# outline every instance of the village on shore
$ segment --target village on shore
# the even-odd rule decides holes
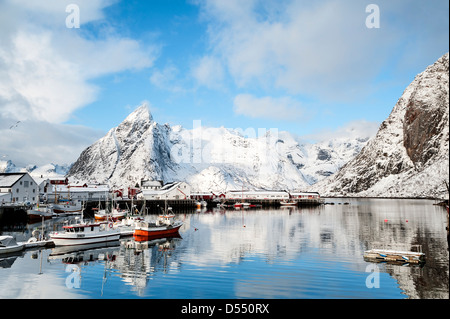
[[[188,183],[181,181],[169,182],[146,180],[142,180],[133,187],[113,189],[105,184],[83,183],[70,183],[68,177],[33,177],[27,172],[20,173],[0,173],[0,207],[26,207],[38,204],[48,204],[57,203],[62,201],[81,202],[89,204],[103,202],[113,199],[119,202],[136,201],[145,201],[148,206],[163,201],[169,202],[172,206],[191,207],[207,206],[212,205],[216,206],[221,205],[225,207],[238,206],[243,203],[252,207],[268,206],[299,205],[303,204],[318,205],[323,203],[319,193],[313,192],[292,192],[285,190],[231,190],[220,192],[196,192]]]

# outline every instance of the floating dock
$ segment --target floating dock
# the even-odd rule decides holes
[[[372,262],[386,262],[403,263],[407,263],[418,264],[425,263],[426,259],[425,254],[421,252],[405,251],[390,250],[380,249],[372,249],[364,252],[364,260]]]

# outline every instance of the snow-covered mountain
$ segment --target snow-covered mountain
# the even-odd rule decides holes
[[[143,104],[134,111],[117,127],[111,129],[105,136],[83,151],[68,173],[71,178],[77,180],[103,182],[115,187],[133,186],[143,179],[170,181],[187,181],[195,191],[221,191],[244,188],[265,189],[305,189],[310,185],[334,173],[343,165],[357,154],[366,143],[369,137],[355,139],[343,138],[315,144],[302,142],[287,132],[266,131],[257,133],[245,132],[247,136],[236,130],[220,128],[194,127],[191,131],[178,126],[161,125],[154,121],[147,105]]]
[[[19,170],[16,166],[11,160],[6,160],[8,161],[0,161],[0,173],[11,173],[18,172]]]
[[[388,117],[381,125],[375,137],[364,147],[360,153],[337,173],[327,179],[315,184],[313,188],[325,195],[352,196],[420,197],[448,197],[445,181],[449,181],[449,54],[447,53],[415,78],[413,82],[408,86]]]
[[[5,161],[0,161],[0,173],[9,173],[26,172],[30,173],[31,176],[36,177],[41,177],[39,176],[48,177],[58,177],[65,176],[68,172],[71,166],[66,164],[64,165],[54,164],[52,163],[40,166],[34,165],[29,165],[25,167],[18,167],[10,160]]]

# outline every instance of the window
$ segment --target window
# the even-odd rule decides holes
[[[29,181],[24,181],[24,187],[27,188],[29,187]]]

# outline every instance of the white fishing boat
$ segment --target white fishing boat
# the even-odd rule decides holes
[[[129,210],[117,208],[113,208],[111,212],[105,209],[99,210],[94,214],[94,218],[97,220],[105,220],[110,219],[115,220],[124,218],[129,212]]]
[[[23,243],[17,243],[13,237],[8,235],[2,235],[4,236],[0,236],[0,254],[4,254],[17,252],[22,250],[25,248],[24,247]]]
[[[53,212],[57,214],[69,215],[72,214],[80,214],[83,208],[82,203],[81,201],[74,201],[70,200],[70,201],[61,202],[53,204]]]
[[[297,206],[297,202],[293,201],[282,200],[284,201],[280,201],[280,205],[285,207],[288,206]]]
[[[63,231],[54,232],[50,234],[50,237],[56,246],[81,245],[96,243],[100,243],[117,240],[120,238],[120,230],[113,227],[113,222],[103,223],[90,223],[80,222],[80,223],[64,226],[63,227]]]

